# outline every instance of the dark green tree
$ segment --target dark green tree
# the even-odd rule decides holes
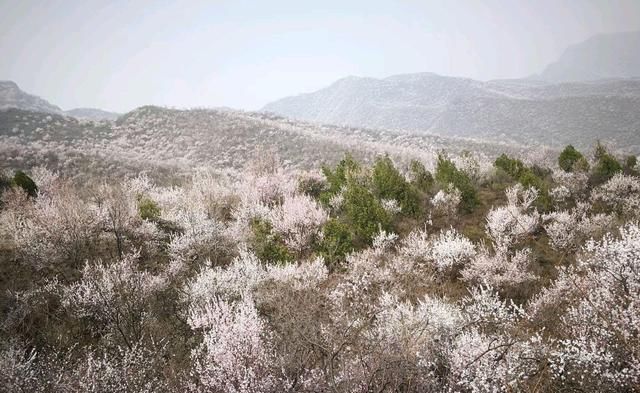
[[[38,188],[34,181],[27,175],[23,171],[17,170],[13,178],[13,184],[18,187],[22,188],[29,196],[35,198],[38,192]]]
[[[151,198],[145,197],[141,197],[138,202],[138,210],[139,214],[142,219],[154,221],[160,218],[161,210],[159,206]]]
[[[253,220],[251,227],[253,233],[252,246],[254,253],[260,260],[273,263],[282,263],[291,261],[293,257],[285,245],[283,240],[278,235],[273,233],[271,224],[267,221],[261,220]]]
[[[517,159],[511,158],[505,154],[503,154],[497,158],[494,163],[494,167],[501,169],[515,179],[518,179],[524,172],[527,168],[523,162]]]
[[[416,160],[412,160],[409,167],[412,179],[411,184],[419,190],[425,192],[429,191],[433,185],[434,181],[433,176],[424,166],[420,161]]]
[[[573,172],[577,163],[581,160],[584,160],[584,156],[577,150],[571,145],[567,145],[561,153],[558,158],[558,164],[564,171],[569,172]]]
[[[346,185],[348,177],[353,173],[359,171],[360,165],[353,158],[350,154],[347,154],[336,166],[333,170],[327,166],[322,166],[322,171],[328,183],[328,189],[320,194],[320,200],[323,204],[327,205],[330,199],[339,192]]]
[[[330,219],[323,227],[322,232],[323,236],[318,248],[320,253],[324,258],[326,263],[330,266],[334,266],[339,261],[343,259],[349,252],[353,251],[353,237],[348,226],[336,219]]]
[[[622,171],[623,169],[620,163],[613,156],[606,152],[603,154],[601,154],[599,159],[594,167],[591,179],[594,184],[599,184],[603,183],[607,181],[611,178],[617,173]]]
[[[451,160],[447,159],[444,155],[440,154],[437,161],[436,179],[444,188],[449,184],[453,184],[461,193],[461,206],[464,211],[470,212],[478,205],[478,200],[476,191],[469,177],[463,172],[459,170]]]
[[[370,244],[373,237],[377,234],[380,229],[389,230],[390,218],[378,199],[364,186],[352,180],[349,184],[344,195],[344,203],[343,203],[345,215],[356,238],[363,242]]]
[[[549,188],[546,182],[540,177],[534,173],[534,171],[527,169],[523,173],[517,181],[526,188],[535,187],[539,192],[538,197],[536,203],[539,208],[544,211],[548,211],[553,205],[552,200],[549,194]]]
[[[394,199],[399,203],[402,213],[406,215],[416,216],[421,213],[419,193],[404,177],[397,169],[389,157],[385,156],[384,158],[378,158],[374,165],[372,177],[374,191],[378,198],[385,199]]]

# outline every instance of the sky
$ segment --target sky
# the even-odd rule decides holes
[[[539,72],[562,53],[566,47],[599,33],[640,30],[640,0],[422,0],[388,1],[366,0],[294,0],[124,1],[0,0],[0,80],[12,80],[27,92],[38,95],[63,108],[94,107],[122,113],[147,104],[177,107],[226,107],[255,110],[278,98],[316,90],[346,76],[384,77],[402,73],[427,72],[485,80],[523,77]]]

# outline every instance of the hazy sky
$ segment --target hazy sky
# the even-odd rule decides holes
[[[321,88],[342,77],[350,75],[382,77],[400,73],[429,71],[442,74],[483,79],[521,77],[537,72],[560,55],[567,45],[581,41],[595,33],[640,30],[640,0],[465,0],[377,1],[373,0],[203,1],[60,1],[0,0],[0,78],[17,82],[24,90],[39,95],[64,109],[87,106],[123,112],[145,104],[154,104],[183,107],[200,106],[225,106],[255,110],[271,100]]]

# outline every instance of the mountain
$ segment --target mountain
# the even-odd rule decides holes
[[[548,81],[559,82],[587,81],[591,80],[621,78],[640,77],[640,31],[620,33],[596,35],[578,44],[568,47],[558,60],[547,67],[537,78]]]
[[[447,77],[429,73],[417,73],[391,76],[383,79],[352,77],[341,79],[328,87],[315,92],[282,99],[266,105],[262,110],[289,117],[314,122],[394,130],[405,133],[427,133],[449,136],[480,138],[489,141],[506,141],[523,144],[544,144],[558,147],[571,143],[587,148],[600,139],[610,140],[615,146],[640,153],[640,79],[613,80],[567,83],[550,83],[530,79],[481,81],[465,78]]]
[[[17,84],[11,81],[0,81],[0,109],[15,108],[32,111],[48,113],[54,113],[58,114],[63,112],[60,108],[39,97],[26,93],[19,88]]]
[[[16,83],[11,81],[0,81],[0,110],[12,108],[28,111],[71,116],[79,119],[96,120],[108,120],[112,121],[118,118],[119,114],[98,109],[92,108],[80,108],[64,111],[60,108],[37,96],[27,93],[20,89]]]
[[[121,115],[117,113],[110,112],[95,108],[75,108],[64,112],[68,115],[80,119],[85,119],[94,120],[98,121],[103,120],[115,121]]]

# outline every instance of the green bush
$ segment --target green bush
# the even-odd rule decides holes
[[[567,145],[561,153],[558,158],[558,164],[564,171],[568,172],[572,172],[575,170],[575,166],[580,160],[584,160],[584,156],[571,145]]]
[[[589,163],[585,157],[583,157],[576,162],[575,162],[573,166],[573,170],[576,172],[581,172],[585,173],[589,172],[590,168],[590,167]]]
[[[424,166],[421,162],[416,160],[412,160],[410,164],[410,171],[412,179],[411,184],[419,190],[425,192],[429,191],[432,187],[434,183],[434,180],[432,175]]]
[[[390,218],[378,199],[364,186],[352,181],[349,184],[344,195],[344,210],[352,231],[357,238],[365,243],[370,244],[373,237],[378,233],[380,229],[389,230]]]
[[[521,160],[511,158],[504,153],[494,162],[494,166],[500,169],[517,181],[525,188],[535,187],[539,192],[537,203],[538,207],[546,211],[552,207],[552,201],[549,195],[549,188],[544,179],[544,178],[550,174],[550,170],[535,165],[530,168],[525,165]]]
[[[517,181],[526,188],[535,187],[539,192],[537,200],[537,206],[544,211],[546,211],[552,208],[552,200],[549,194],[549,189],[547,185],[543,179],[537,175],[531,170],[526,169]]]
[[[352,173],[357,172],[360,168],[359,164],[353,158],[350,154],[347,154],[337,165],[333,171],[330,167],[324,166],[322,167],[322,171],[328,183],[328,189],[320,194],[320,201],[326,205],[327,205],[330,199],[339,192],[346,184],[348,176]]]
[[[594,168],[592,175],[592,181],[596,184],[600,184],[605,182],[611,178],[617,173],[622,171],[622,167],[620,163],[610,154],[605,152],[604,154],[599,155],[599,159]]]
[[[329,265],[335,265],[337,261],[342,260],[349,252],[353,251],[353,238],[348,226],[335,219],[331,219],[326,222],[322,229],[322,240],[319,245],[320,255],[324,256],[325,262]]]
[[[378,158],[374,165],[372,177],[374,191],[378,198],[385,199],[394,199],[399,203],[402,213],[406,215],[416,216],[421,213],[419,193],[404,177],[397,169],[389,157],[385,156],[384,158]]]
[[[38,192],[38,188],[34,181],[27,175],[21,171],[16,171],[13,180],[13,184],[18,187],[22,188],[30,197],[36,197]]]
[[[251,226],[253,237],[252,247],[255,254],[260,260],[273,263],[280,263],[292,261],[293,257],[280,237],[272,232],[272,226],[268,221],[260,220],[254,220]]]
[[[478,202],[477,193],[469,177],[463,172],[457,169],[454,163],[442,155],[439,155],[437,160],[436,179],[441,185],[443,187],[445,187],[449,184],[453,184],[461,193],[461,205],[464,211],[470,212],[477,206]]]
[[[501,169],[515,179],[520,178],[527,169],[523,162],[517,159],[510,158],[505,154],[503,154],[497,158],[494,163],[494,167]]]
[[[159,206],[151,199],[147,197],[141,197],[138,203],[138,210],[139,214],[142,219],[154,221],[160,218],[161,210]]]

